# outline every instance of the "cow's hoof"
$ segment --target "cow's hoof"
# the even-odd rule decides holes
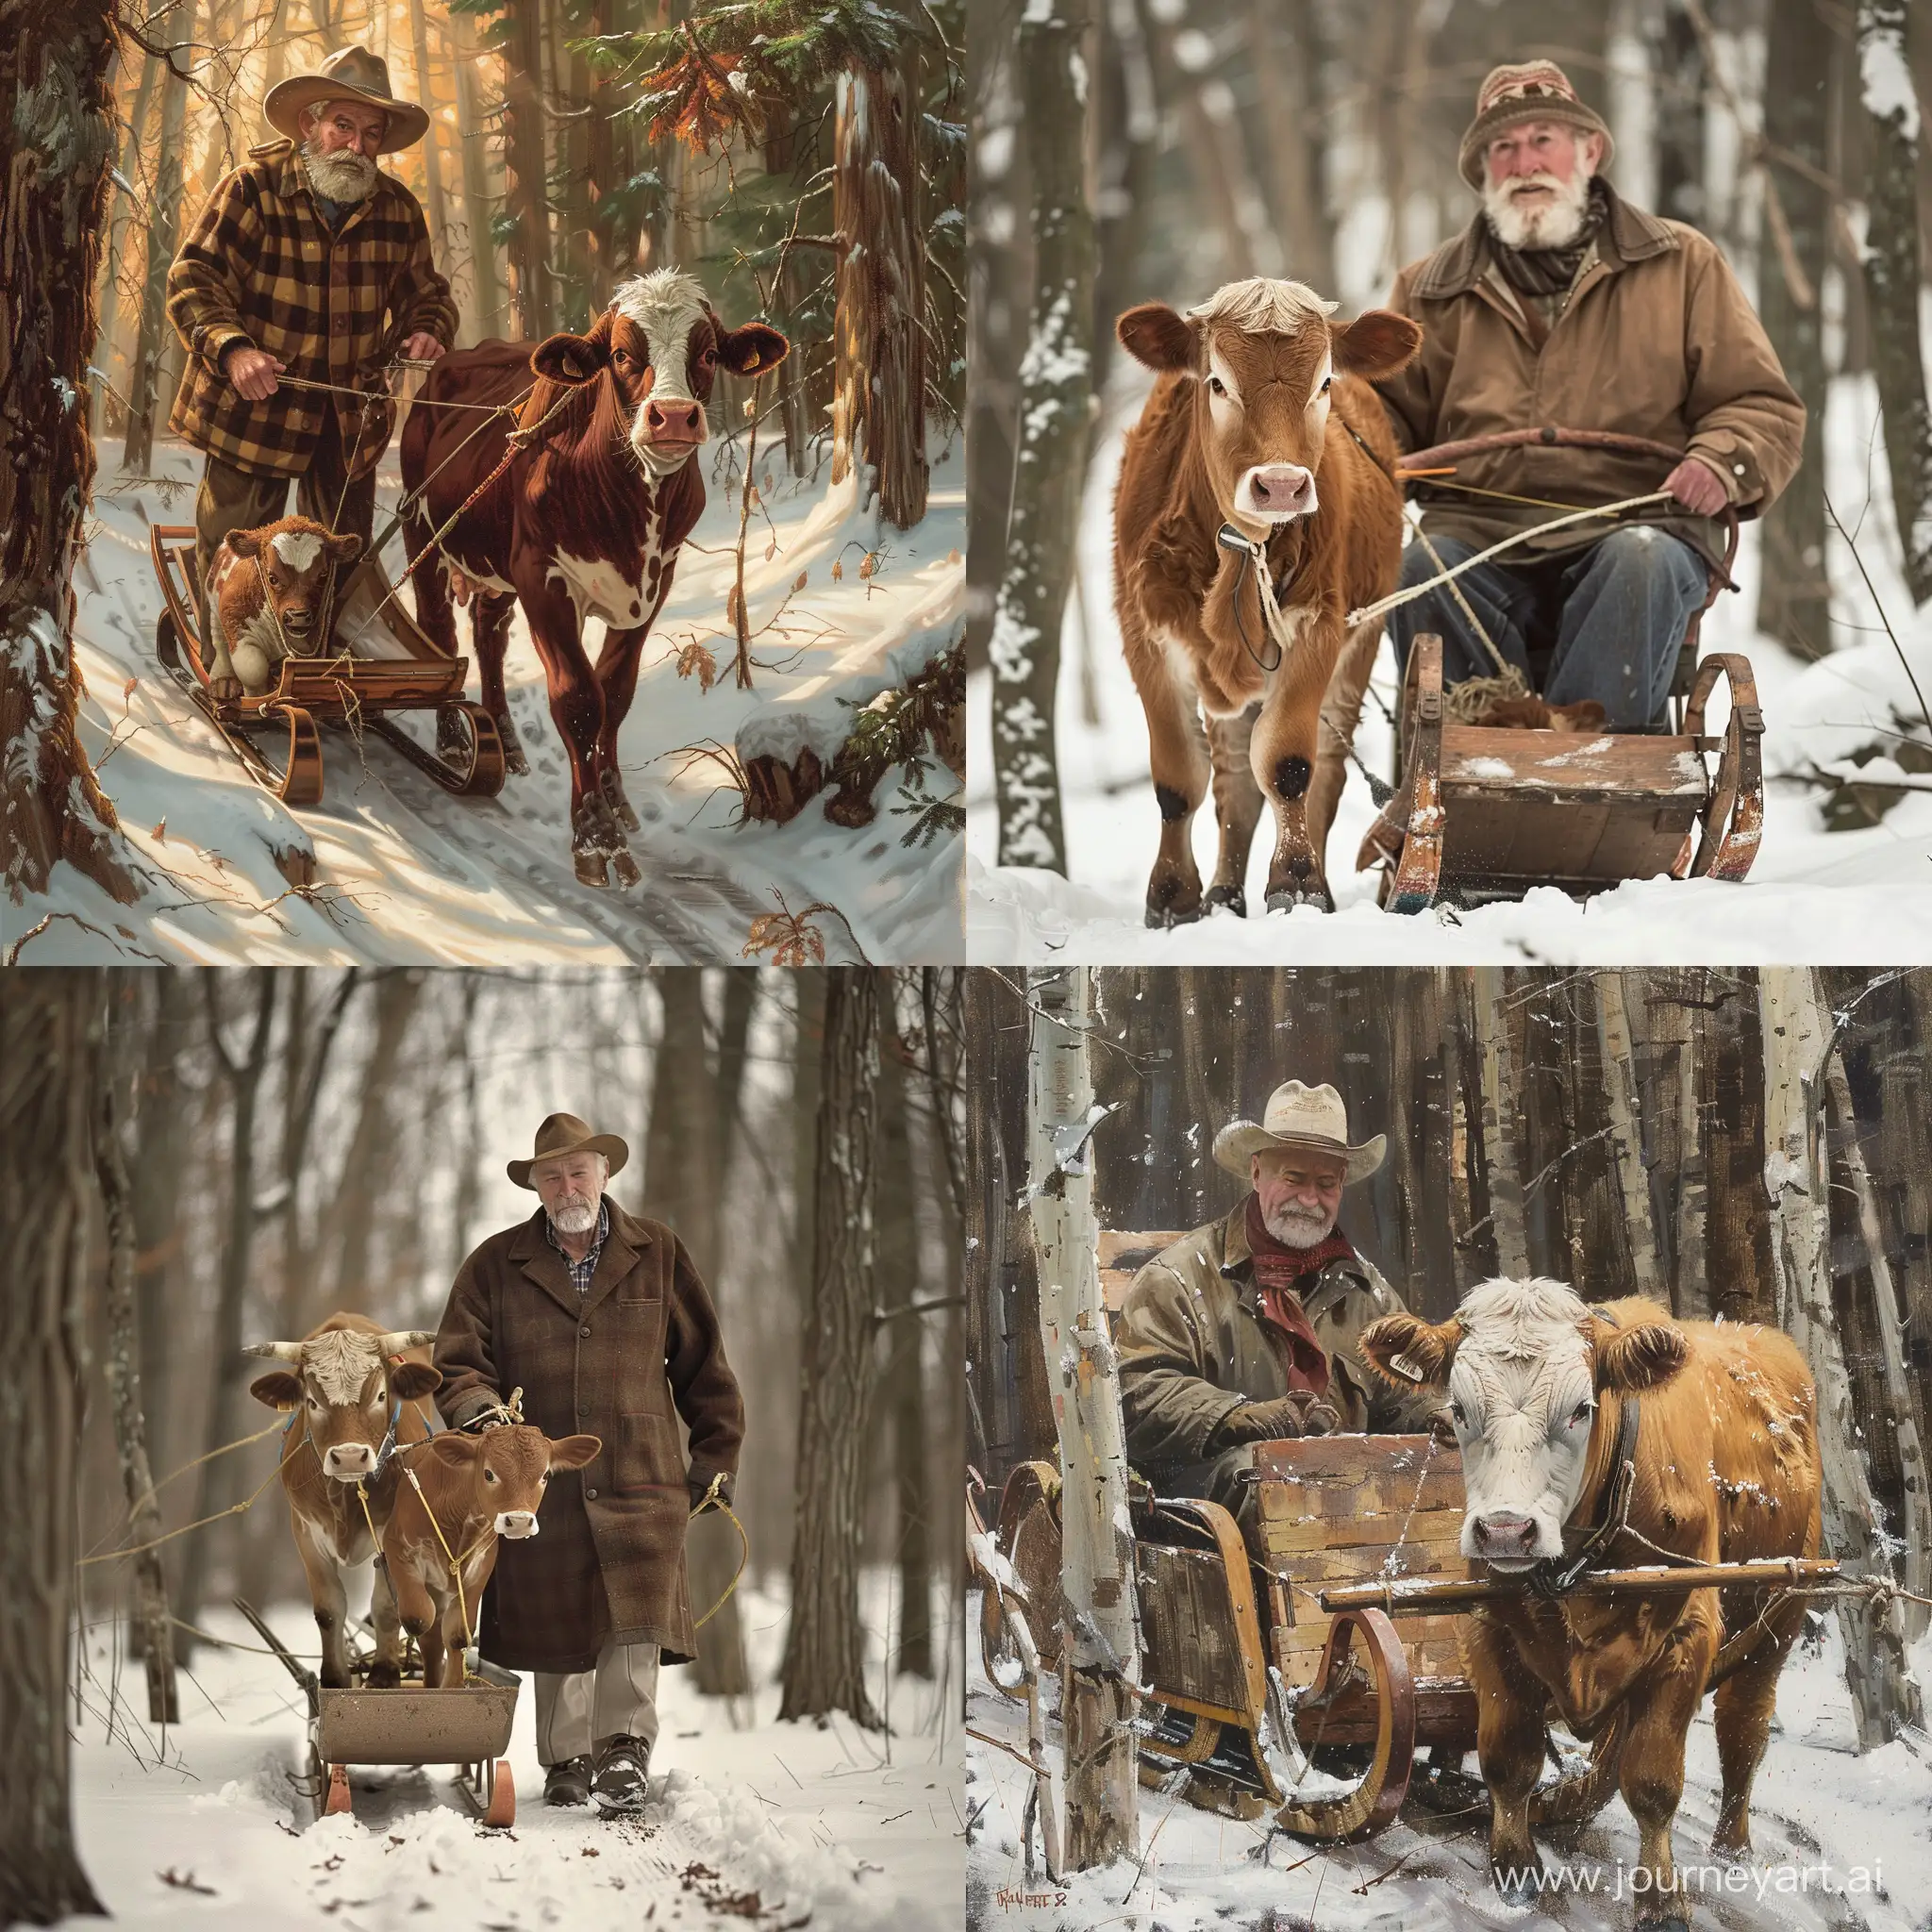
[[[325,1664],[319,1674],[319,1680],[322,1688],[332,1689],[353,1689],[353,1680],[347,1668],[336,1669]]]
[[[600,787],[605,803],[618,824],[625,832],[638,832],[641,828],[640,822],[625,792],[621,778],[614,769],[607,765],[600,779]]]
[[[1314,891],[1300,883],[1294,885],[1272,888],[1266,897],[1266,909],[1270,912],[1283,911],[1290,912],[1301,908],[1307,908],[1325,913],[1334,912],[1334,902],[1324,887]]]
[[[519,737],[507,709],[494,717],[504,754],[507,775],[520,776],[527,775],[530,768]]]
[[[616,885],[621,889],[635,888],[641,881],[641,873],[633,855],[621,844],[610,854],[610,863]]]
[[[1190,908],[1158,907],[1150,903],[1145,908],[1144,923],[1149,929],[1161,929],[1197,923],[1202,918],[1202,911],[1198,903]]]
[[[393,1689],[399,1687],[401,1680],[400,1671],[396,1663],[379,1658],[371,1664],[366,1674],[365,1684],[368,1689]]]
[[[574,854],[575,876],[580,884],[604,889],[609,884],[607,867],[607,855],[601,850],[577,849]]]
[[[1225,908],[1236,917],[1243,919],[1248,915],[1244,889],[1237,886],[1214,886],[1208,891],[1205,900],[1206,907],[1210,911],[1217,908]]]

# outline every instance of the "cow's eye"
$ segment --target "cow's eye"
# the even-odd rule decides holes
[[[1333,378],[1332,375],[1324,378],[1319,393],[1324,395],[1328,394],[1332,387]]]
[[[1594,1402],[1587,1399],[1578,1404],[1569,1420],[1571,1427],[1592,1421],[1595,1412]]]
[[[1452,1401],[1450,1405],[1450,1413],[1453,1422],[1457,1428],[1466,1427],[1468,1419],[1465,1408],[1459,1401]]]
[[[699,360],[701,365],[708,368],[713,366],[717,361],[718,358],[715,350],[708,347],[700,353]]]
[[[1228,392],[1225,385],[1219,375],[1209,375],[1208,384],[1210,393],[1219,396],[1224,396]]]
[[[498,1479],[494,1472],[486,1467],[484,1473],[486,1482],[494,1486]]]

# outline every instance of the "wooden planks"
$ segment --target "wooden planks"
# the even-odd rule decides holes
[[[1142,1676],[1159,1694],[1172,1691],[1245,1724],[1250,1707],[1246,1667],[1241,1653],[1238,1621],[1229,1592],[1227,1568],[1220,1553],[1141,1543],[1136,1547],[1143,1645]]]

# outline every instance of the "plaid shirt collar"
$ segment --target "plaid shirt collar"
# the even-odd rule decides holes
[[[575,1258],[564,1249],[546,1211],[545,1231],[547,1241],[562,1257],[574,1286],[580,1298],[588,1294],[610,1225],[608,1202],[600,1199],[597,1225],[591,1246],[581,1259]]]

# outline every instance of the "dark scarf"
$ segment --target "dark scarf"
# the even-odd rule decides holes
[[[1610,209],[1609,189],[1600,176],[1591,182],[1589,197],[1580,230],[1571,244],[1560,248],[1513,249],[1503,243],[1487,219],[1483,225],[1489,253],[1504,278],[1517,293],[1534,299],[1558,298],[1569,291],[1590,247],[1608,220]]]
[[[1286,1337],[1291,1359],[1288,1379],[1291,1391],[1304,1390],[1324,1394],[1330,1383],[1328,1357],[1304,1312],[1299,1285],[1331,1262],[1355,1259],[1354,1247],[1338,1227],[1310,1248],[1295,1248],[1277,1240],[1266,1226],[1257,1195],[1251,1193],[1246,1204],[1245,1224],[1261,1316]]]

